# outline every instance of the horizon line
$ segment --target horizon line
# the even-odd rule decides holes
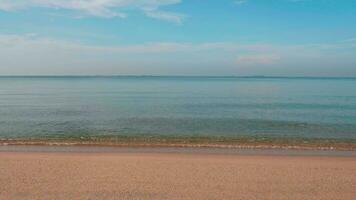
[[[297,78],[295,79],[302,78],[309,78],[314,79],[312,78],[327,79],[356,79],[356,76],[281,76],[259,75],[250,75],[246,76],[232,75],[0,75],[0,78],[65,78],[63,77],[72,78],[114,78],[125,77],[129,78],[130,77],[135,78],[133,77],[160,78],[214,78]]]

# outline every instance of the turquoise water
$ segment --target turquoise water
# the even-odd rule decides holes
[[[126,136],[147,135],[182,136],[230,136],[234,137],[247,136],[290,137],[344,139],[356,139],[356,79],[350,78],[302,78],[226,77],[0,77],[0,138],[32,137],[83,136],[122,135]]]

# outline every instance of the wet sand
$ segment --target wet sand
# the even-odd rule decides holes
[[[0,199],[250,199],[269,199],[278,200],[293,199],[354,200],[356,196],[356,157],[351,157],[260,155],[214,154],[208,153],[176,153],[104,152],[89,153],[67,152],[0,152]]]

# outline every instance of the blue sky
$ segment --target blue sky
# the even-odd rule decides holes
[[[351,0],[190,0],[0,0],[0,75],[101,75],[230,75],[319,76],[356,76],[356,1]]]

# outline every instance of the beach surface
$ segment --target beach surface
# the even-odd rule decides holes
[[[354,200],[356,196],[356,157],[350,156],[299,156],[277,155],[248,155],[177,152],[173,153],[133,152],[0,152],[0,199],[157,199],[269,199],[278,200],[293,199]]]

